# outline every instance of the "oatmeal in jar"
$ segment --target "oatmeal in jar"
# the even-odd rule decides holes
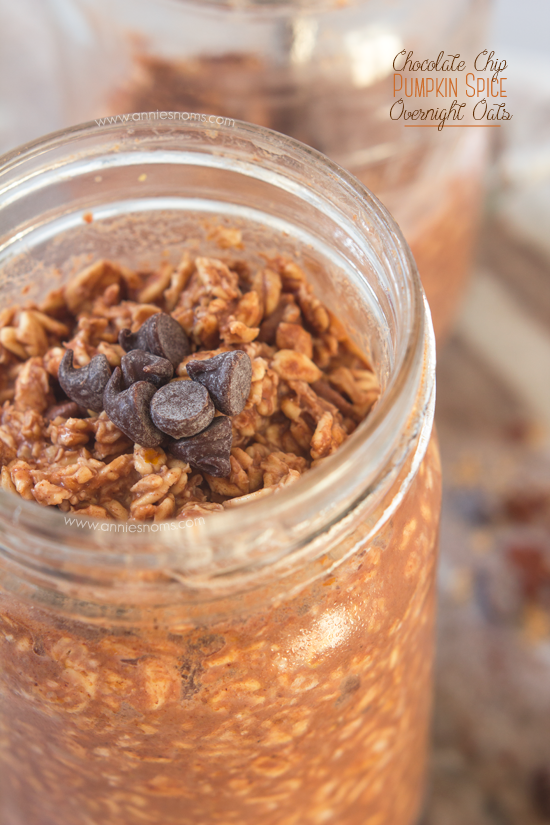
[[[141,274],[108,261],[98,261],[76,275],[65,287],[48,296],[43,304],[5,310],[0,331],[1,354],[0,377],[4,402],[0,428],[3,489],[67,513],[126,521],[199,516],[251,501],[290,484],[335,452],[368,413],[379,394],[378,380],[367,358],[350,341],[341,322],[318,300],[299,265],[284,257],[268,259],[264,268],[253,272],[245,262],[190,256],[187,251],[175,267],[166,262],[155,272]],[[221,246],[239,245],[239,230],[219,226],[216,239]]]
[[[245,124],[214,132],[196,126],[156,128],[83,127],[22,152],[0,177],[0,271],[4,302],[0,320],[0,825],[365,825],[416,825],[422,802],[429,725],[440,474],[437,445],[432,433],[434,401],[434,338],[414,260],[392,219],[358,182],[292,140]],[[33,196],[28,199],[29,164],[33,171]]]

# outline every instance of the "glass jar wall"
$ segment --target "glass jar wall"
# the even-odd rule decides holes
[[[268,245],[296,258],[360,347],[368,348],[383,392],[371,415],[330,458],[287,489],[190,527],[142,532],[103,531],[100,521],[72,522],[61,513],[0,489],[0,825],[120,825],[209,823],[309,823],[413,825],[421,805],[431,694],[435,571],[440,479],[437,446],[431,434],[434,404],[434,340],[429,315],[411,254],[390,214],[357,181],[322,156],[282,136],[257,127],[151,122],[131,126],[85,127],[58,134],[5,158],[0,168],[0,264],[3,304],[40,300],[69,276],[82,256],[108,257],[134,269],[180,255],[189,243],[205,253],[221,252],[209,239],[205,220],[226,220],[242,229],[243,255],[254,265]]]

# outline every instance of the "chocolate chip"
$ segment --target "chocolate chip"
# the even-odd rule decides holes
[[[43,414],[45,420],[50,421],[54,420],[57,417],[62,417],[66,419],[71,418],[82,418],[86,416],[86,409],[73,401],[67,401],[49,407]]]
[[[175,438],[187,437],[195,435],[209,425],[215,414],[214,406],[206,388],[190,381],[182,380],[172,382],[157,391],[151,403],[150,413],[154,424],[165,433]]]
[[[122,390],[122,370],[116,366],[104,392],[104,408],[111,421],[126,435],[134,442],[145,448],[158,447],[166,437],[152,422],[149,410],[151,400],[156,391],[155,387],[147,381],[139,381],[135,383],[126,390]]]
[[[128,388],[133,383],[144,380],[152,384],[158,388],[165,384],[172,378],[174,370],[170,361],[139,349],[135,349],[123,356],[121,360],[121,368],[123,376],[123,384],[124,388]]]
[[[149,317],[136,333],[131,333],[129,329],[122,330],[119,334],[119,344],[128,352],[135,349],[141,349],[170,361],[175,368],[190,351],[190,345],[186,333],[178,322],[167,313],[159,312]]]
[[[192,438],[183,438],[169,443],[166,447],[167,451],[175,457],[188,463],[197,470],[216,477],[228,477],[231,471],[230,456],[232,441],[232,430],[230,418],[220,416],[215,418],[207,428]]]
[[[103,411],[103,396],[105,388],[111,376],[111,368],[104,353],[95,355],[88,364],[78,369],[73,367],[73,353],[72,349],[67,349],[60,363],[58,371],[58,380],[63,390],[70,399],[82,407],[98,412]]]
[[[142,348],[141,344],[145,344],[147,342],[140,340],[139,330],[133,334],[129,328],[124,328],[119,332],[118,339],[119,345],[127,352],[137,349],[141,349]]]
[[[238,350],[225,352],[205,360],[195,360],[188,363],[186,367],[189,376],[207,388],[217,409],[226,415],[235,415],[241,412],[244,408],[250,392],[252,372],[251,360],[245,352]]]

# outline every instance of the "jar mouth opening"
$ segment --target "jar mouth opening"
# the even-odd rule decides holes
[[[401,443],[413,443],[433,394],[434,370],[434,342],[428,310],[412,253],[393,219],[376,197],[348,172],[309,146],[260,126],[236,121],[232,127],[216,126],[214,131],[195,123],[136,123],[131,125],[86,123],[33,141],[0,158],[0,272],[5,241],[16,235],[17,225],[5,234],[1,226],[10,224],[6,195],[17,200],[17,188],[26,188],[48,168],[49,174],[62,175],[68,163],[101,155],[109,145],[112,157],[122,158],[125,149],[117,146],[117,140],[147,141],[150,148],[165,137],[203,139],[202,156],[250,175],[271,175],[282,157],[286,162],[280,174],[296,197],[315,197],[342,212],[342,227],[352,226],[348,219],[354,213],[368,215],[368,223],[387,245],[392,264],[400,273],[402,290],[408,301],[393,373],[377,404],[355,431],[323,464],[306,472],[296,483],[258,500],[210,516],[191,535],[168,529],[131,534],[131,553],[153,567],[179,559],[192,548],[226,545],[232,536],[232,546],[241,545],[241,564],[251,543],[271,545],[273,535],[259,528],[263,524],[278,525],[277,546],[297,546],[317,531],[325,529],[351,507],[358,496],[339,496],[341,490],[353,480],[362,497],[376,493],[385,466]],[[88,530],[66,523],[67,514],[21,499],[15,502],[13,494],[0,490],[0,522],[31,533],[62,554],[68,552],[67,545],[80,544],[82,557],[120,556],[120,537],[103,529]],[[315,170],[316,176],[299,191],[293,175],[295,168]],[[371,243],[358,227],[355,242]],[[333,511],[329,502],[338,497],[339,506]],[[324,185],[333,187],[329,195],[319,190]],[[250,154],[250,147],[256,147],[257,155]]]

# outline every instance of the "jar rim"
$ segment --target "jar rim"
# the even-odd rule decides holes
[[[363,466],[370,456],[380,456],[382,441],[393,450],[404,450],[416,440],[423,423],[431,429],[435,364],[435,346],[429,313],[412,253],[395,222],[382,204],[360,181],[316,150],[289,137],[256,125],[235,121],[232,127],[217,126],[224,152],[230,153],[222,138],[231,131],[231,140],[241,139],[288,156],[305,167],[316,168],[350,206],[366,213],[390,243],[395,262],[402,270],[410,298],[405,338],[401,343],[401,360],[386,390],[375,407],[352,435],[320,466],[308,471],[293,485],[253,502],[208,517],[192,541],[210,547],[222,541],[223,536],[243,537],[252,529],[258,542],[258,525],[266,521],[284,523],[288,550],[300,546],[320,529],[327,529],[334,521],[334,514],[329,515],[323,525],[310,523],[317,504],[330,501],[330,491],[355,473],[361,478],[368,477]],[[93,544],[77,551],[68,547],[68,542],[82,538],[82,530],[66,523],[65,513],[21,499],[14,508],[13,494],[0,490],[0,523],[11,525],[14,533],[32,534],[38,543],[33,542],[31,554],[53,564],[73,553],[85,567],[103,564],[155,568],[180,564],[185,545],[176,531],[155,533],[156,547],[151,549],[151,536],[132,533],[132,553],[121,552],[119,540],[113,542],[109,532],[102,535],[93,530]],[[4,195],[29,178],[29,167],[48,163],[49,156],[64,151],[66,159],[75,157],[83,143],[91,138],[113,142],[126,127],[116,124],[99,125],[91,122],[57,132],[26,144],[0,158],[0,204],[5,203]],[[170,124],[155,121],[154,132],[162,136],[167,130],[200,133],[209,129],[193,123]],[[375,496],[385,468],[370,466],[370,485],[363,485],[360,497]],[[131,123],[132,134],[151,136],[150,123]],[[260,159],[248,158],[249,172],[261,174],[266,156]],[[238,559],[233,558],[230,564],[242,567],[250,562],[242,546]],[[410,433],[394,432],[397,421],[408,422]],[[261,559],[262,565],[274,557],[272,553]],[[212,152],[223,157],[219,146]],[[400,404],[400,417],[393,414]],[[5,207],[0,205],[0,223]],[[238,165],[234,156],[227,161]]]

